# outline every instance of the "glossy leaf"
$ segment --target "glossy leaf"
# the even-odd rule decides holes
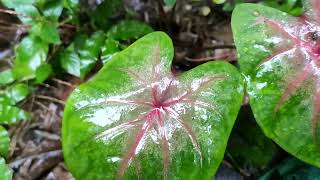
[[[248,83],[248,92],[250,99],[250,103],[257,121],[264,131],[267,136],[271,138],[283,148],[295,156],[320,168],[320,126],[318,125],[320,109],[320,78],[319,74],[320,62],[320,29],[319,22],[320,16],[315,20],[313,19],[320,6],[315,6],[309,7],[308,11],[301,17],[294,17],[275,9],[259,5],[251,4],[241,4],[234,11],[232,19],[232,24],[235,41],[239,55],[240,68],[246,76]],[[305,4],[312,3],[317,4],[318,1],[304,1]]]
[[[264,135],[260,128],[255,121],[251,111],[250,107],[246,106],[242,106],[240,111],[228,142],[228,145],[227,149],[228,153],[225,157],[230,158],[231,163],[233,161],[244,170],[248,172],[248,174],[252,174],[259,170],[264,169],[273,159],[276,152],[276,147],[274,143],[268,138]]]
[[[93,24],[100,29],[108,30],[114,23],[111,19],[112,17],[116,15],[119,10],[120,8],[121,10],[122,2],[124,0],[106,0],[104,1],[100,1],[100,3],[96,8],[92,9],[88,9],[87,12],[92,21],[92,25]]]
[[[13,71],[15,78],[24,80],[25,79],[30,79],[35,77],[37,68],[42,65],[45,61],[47,56],[48,49],[48,45],[40,39],[36,37],[29,37],[29,36],[24,38],[20,44],[16,47],[15,52],[16,58],[14,62],[14,66]]]
[[[145,23],[133,20],[126,20],[122,21],[118,24],[113,26],[110,29],[107,34],[108,37],[113,39],[116,40],[124,40],[137,39],[147,34],[152,32],[153,30],[151,27],[146,24]]]
[[[0,95],[0,124],[12,124],[17,122],[21,120],[25,120],[30,118],[30,114],[17,107],[14,106],[15,100],[8,97],[4,95]]]
[[[5,157],[6,157],[9,150],[9,147],[10,139],[9,135],[7,131],[4,127],[0,126],[0,156]]]
[[[113,39],[109,38],[107,38],[103,46],[102,47],[101,60],[102,58],[103,63],[105,63],[110,60],[111,60],[114,55],[121,50],[120,45],[121,44],[117,41]]]
[[[176,0],[164,0],[165,5],[172,6],[176,3]]]
[[[37,3],[39,8],[42,12],[43,15],[49,20],[54,21],[52,22],[57,21],[61,14],[63,9],[63,0],[37,0]]]
[[[156,32],[147,35],[113,57],[92,80],[83,84],[72,93],[67,102],[64,114],[62,135],[65,160],[70,170],[77,179],[174,179],[178,177],[182,179],[211,179],[223,158],[224,152],[229,135],[242,101],[243,91],[242,87],[243,81],[236,68],[229,64],[222,62],[212,62],[201,65],[177,77],[172,74],[171,69],[173,54],[173,46],[170,38],[162,32]]]
[[[0,86],[9,84],[13,82],[14,80],[13,74],[11,69],[7,69],[9,70],[5,70],[1,72],[0,73]]]
[[[30,92],[29,88],[26,84],[20,83],[18,84],[16,84],[8,88],[8,90],[6,92],[7,97],[8,97],[13,100],[14,103],[18,102],[26,98],[26,97]]]
[[[1,1],[6,7],[11,8],[15,8],[19,6],[23,6],[30,5],[34,4],[36,0],[1,0]]]
[[[35,83],[39,84],[40,83],[44,82],[51,74],[52,72],[52,68],[50,64],[45,64],[41,65],[38,69],[37,67],[36,74],[36,79]]]
[[[12,180],[13,173],[11,169],[7,166],[4,159],[0,157],[0,179],[3,180]]]
[[[309,165],[300,161],[294,158],[290,158],[282,162],[274,168],[267,172],[266,174],[259,178],[259,180],[271,180],[275,179],[292,180],[315,180],[319,179],[320,175],[320,169]]]
[[[35,36],[39,36],[43,42],[47,43],[60,44],[60,37],[58,29],[58,22],[52,22],[47,20],[43,18],[43,20],[39,21],[33,25],[30,31],[31,34]]]
[[[85,35],[78,35],[74,43],[71,44],[61,55],[60,61],[63,68],[69,73],[75,76],[79,77],[83,79],[88,72],[89,72],[96,62],[99,55],[101,51],[101,48],[103,45],[105,38],[104,34],[101,32],[97,32],[94,34],[89,38]]]

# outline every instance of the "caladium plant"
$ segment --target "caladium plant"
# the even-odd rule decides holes
[[[65,107],[62,132],[64,154],[67,165],[75,177],[81,179],[134,179],[138,178],[147,179],[211,179],[223,157],[226,143],[242,102],[243,94],[243,78],[239,74],[236,68],[226,62],[212,62],[201,65],[180,75],[174,75],[171,71],[171,64],[173,56],[173,46],[171,40],[164,32],[154,32],[143,37],[121,52],[112,57],[92,80],[81,85],[70,96]]]
[[[275,9],[259,5],[251,4],[243,4],[238,6],[233,12],[232,23],[233,33],[239,56],[240,68],[246,76],[249,98],[255,117],[267,136],[271,138],[283,148],[295,156],[320,168],[320,131],[319,133],[320,96],[320,0],[304,0],[304,5],[305,13],[297,18]]]

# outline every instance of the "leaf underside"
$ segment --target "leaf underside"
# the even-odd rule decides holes
[[[75,176],[88,179],[102,179],[106,178],[125,179],[139,178],[172,179],[178,177],[182,179],[193,179],[198,176],[209,180],[214,174],[223,156],[226,143],[241,103],[242,97],[242,82],[235,68],[230,65],[222,63],[210,63],[200,66],[177,77],[171,73],[171,62],[173,54],[173,49],[171,41],[164,33],[156,32],[146,36],[115,56],[104,67],[93,80],[82,85],[72,94],[67,103],[64,116],[63,127],[63,146],[67,164]]]
[[[319,1],[315,0],[309,1],[304,1],[306,11],[301,17],[294,17],[274,9],[260,5],[248,4],[241,5],[236,8],[233,15],[232,24],[236,44],[238,51],[241,70],[246,74],[248,82],[248,91],[252,108],[258,122],[266,134],[274,140],[287,151],[303,160],[320,167],[319,131],[320,95],[320,15]]]

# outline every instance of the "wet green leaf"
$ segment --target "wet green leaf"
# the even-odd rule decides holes
[[[320,176],[320,169],[309,165],[297,159],[294,158],[290,158],[282,162],[274,168],[267,172],[266,174],[259,178],[259,180],[271,180],[275,179],[290,180],[318,180]]]
[[[112,28],[108,31],[107,36],[115,40],[124,40],[137,39],[147,34],[152,32],[153,30],[150,26],[142,22],[133,20],[126,20],[122,21],[116,25],[112,26]]]
[[[177,0],[164,0],[165,4],[165,5],[170,6],[171,6],[175,5],[176,1]]]
[[[1,1],[6,7],[11,8],[15,8],[19,6],[23,6],[30,5],[34,4],[36,0],[1,0]]]
[[[70,10],[77,11],[77,10],[79,7],[79,0],[63,0],[63,3],[64,7]]]
[[[58,20],[62,12],[63,8],[63,0],[37,0],[37,3],[39,8],[42,12],[42,13],[46,18],[47,19],[53,21],[53,22]]]
[[[9,135],[7,131],[4,127],[0,126],[0,157],[3,156],[1,157],[6,157],[8,153],[9,149],[10,139]],[[1,175],[1,171],[0,173]]]
[[[21,120],[25,120],[30,118],[30,114],[17,107],[14,106],[15,102],[15,100],[5,95],[0,95],[0,124],[12,124],[17,122]]]
[[[7,166],[4,159],[0,157],[0,179],[3,180],[12,180],[13,173],[11,169]]]
[[[114,56],[98,73],[93,79],[83,84],[72,93],[65,106],[62,131],[64,156],[69,169],[76,178],[89,179],[174,179],[178,177],[182,179],[211,179],[223,158],[224,152],[231,129],[242,102],[243,92],[243,80],[236,68],[226,62],[212,62],[201,65],[177,77],[172,74],[171,67],[174,52],[171,39],[163,32],[155,32],[145,36]]]
[[[20,83],[18,84],[16,84],[8,88],[6,92],[7,97],[11,98],[15,103],[20,101],[26,98],[26,97],[30,92],[29,88],[26,84]]]
[[[52,22],[46,20],[46,19],[42,19],[44,20],[38,22],[34,24],[33,25],[30,31],[31,34],[35,36],[39,36],[44,43],[43,44],[47,43],[60,44],[60,37],[58,29],[58,22]]]
[[[51,74],[52,73],[52,69],[50,64],[42,64],[38,69],[37,67],[36,74],[36,79],[35,83],[39,84],[40,83],[44,82]]]
[[[103,63],[105,63],[110,60],[111,60],[111,59],[115,54],[121,50],[120,45],[121,44],[117,41],[110,38],[107,38],[105,42],[103,48],[102,46],[102,51],[101,56]]]
[[[106,1],[102,1],[95,9],[89,9],[87,12],[92,21],[92,23],[100,29],[107,30],[115,23],[110,19],[117,14],[122,5],[122,0],[104,0]]]
[[[248,174],[253,174],[260,170],[263,170],[272,160],[277,150],[275,145],[270,139],[265,136],[256,122],[251,111],[250,107],[246,106],[242,106],[242,107],[237,118],[236,123],[231,134],[230,138],[228,142],[228,146],[227,150],[229,153],[225,156],[230,159],[230,162],[234,161],[240,168],[248,172]]]
[[[75,76],[79,77],[83,79],[88,72],[89,72],[96,62],[100,53],[105,39],[105,35],[101,32],[95,32],[89,39],[86,35],[80,34],[76,39],[61,55],[60,61],[63,68],[69,73]]]
[[[14,80],[13,74],[11,69],[10,69],[0,72],[0,86],[9,84],[13,82]]]
[[[16,79],[20,79],[22,80],[27,79],[31,79],[35,77],[37,68],[42,65],[45,61],[47,57],[48,47],[47,43],[43,42],[42,40],[36,37],[34,37],[26,36],[22,41],[16,48],[15,51],[16,58],[14,62],[14,65],[13,72]]]
[[[320,1],[314,0],[303,1],[308,7],[306,13],[301,17],[294,17],[275,9],[261,5],[251,4],[244,4],[237,6],[233,13],[232,24],[235,42],[239,56],[239,61],[242,72],[246,75],[248,92],[251,106],[256,119],[266,135],[272,139],[284,149],[300,159],[316,166],[320,167],[320,126],[318,125],[320,109],[320,80],[319,71],[320,63],[319,59],[320,49],[318,31],[320,29],[319,22]]]

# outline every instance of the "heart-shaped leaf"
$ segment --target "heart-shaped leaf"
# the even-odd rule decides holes
[[[3,180],[12,180],[13,173],[11,169],[7,166],[4,159],[0,157],[0,179]]]
[[[170,38],[162,32],[156,32],[147,35],[134,43],[126,49],[114,56],[92,80],[82,85],[74,91],[68,99],[64,113],[63,126],[63,146],[66,163],[76,178],[87,179],[136,179],[140,177],[144,179],[173,179],[178,177],[182,179],[211,179],[223,157],[228,137],[241,104],[243,93],[243,81],[236,68],[229,64],[222,62],[206,63],[179,76],[174,76],[171,72],[171,63],[173,56],[173,46]]]
[[[240,68],[247,77],[248,85],[247,84],[250,101],[255,117],[267,136],[271,138],[283,148],[287,151],[299,158],[312,164],[320,167],[320,149],[319,144],[320,140],[318,123],[320,110],[320,53],[320,8],[318,0],[304,1],[307,11],[304,15],[298,17],[294,17],[275,9],[259,5],[251,4],[243,4],[238,6],[234,11],[232,19],[232,24],[236,46],[239,54]]]

